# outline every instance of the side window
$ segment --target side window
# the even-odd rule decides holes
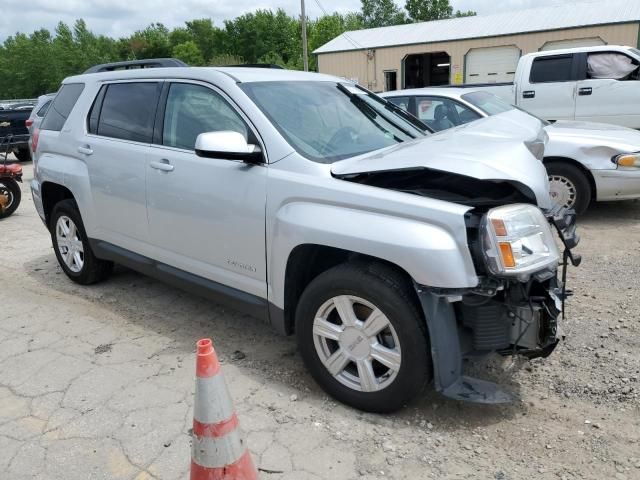
[[[452,102],[455,110],[455,114],[457,117],[457,125],[465,124],[482,118],[480,114],[464,105],[457,102]],[[451,113],[454,114],[454,112]]]
[[[47,100],[42,106],[36,113],[37,116],[40,117],[44,117],[48,109],[51,104],[52,100]]]
[[[409,110],[409,97],[387,97],[386,100],[387,100],[404,110],[410,113]]]
[[[638,61],[631,58],[621,53],[609,52],[590,53],[587,58],[587,79],[604,79],[627,80],[638,80]]]
[[[206,87],[199,85],[183,83],[173,83],[170,87],[167,98],[163,128],[163,145],[186,149],[194,149],[196,138],[200,133],[216,131],[233,131],[238,132],[248,139],[248,127],[239,115],[221,95]]]
[[[96,118],[94,111],[100,103],[98,100],[102,93],[100,92],[89,117],[89,131],[93,134],[93,127],[98,135],[147,143],[151,143],[153,132],[154,119],[159,96],[160,84],[153,82],[141,82],[137,83],[116,83],[107,85],[102,102],[97,125],[91,120]]]
[[[46,130],[61,131],[68,117],[71,112],[84,88],[84,84],[64,84],[54,99],[43,120],[40,128]]]
[[[418,118],[424,122],[436,131],[444,130],[481,118],[478,114],[467,107],[447,98],[433,97],[416,97],[416,105]]]
[[[557,56],[545,56],[534,59],[532,65],[530,76],[530,83],[559,82],[572,81],[572,69],[573,55],[559,55]]]

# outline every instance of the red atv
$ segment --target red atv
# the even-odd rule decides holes
[[[0,219],[7,217],[14,213],[21,201],[21,190],[18,182],[22,182],[22,168],[18,163],[12,162],[8,162],[7,157],[15,142],[13,137],[10,135],[0,140],[0,147],[6,147],[4,151],[4,158],[0,164]]]

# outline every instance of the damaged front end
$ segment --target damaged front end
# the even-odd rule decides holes
[[[513,402],[516,398],[494,383],[463,375],[463,360],[494,352],[504,355],[523,355],[529,358],[546,357],[553,351],[562,336],[559,321],[564,309],[564,299],[571,293],[566,290],[566,270],[569,263],[578,266],[581,258],[570,251],[580,241],[575,232],[575,214],[571,211],[556,209],[544,215],[535,215],[533,206],[514,205],[500,208],[506,213],[519,211],[522,218],[532,217],[517,224],[509,223],[509,215],[492,216],[492,210],[474,209],[467,216],[469,240],[480,282],[474,289],[439,289],[416,285],[416,290],[424,311],[430,336],[436,389],[446,396],[458,400],[490,404]],[[554,229],[564,247],[562,255],[554,251],[553,239],[542,239]],[[561,278],[558,278],[558,266],[562,267]],[[509,229],[518,233],[510,236]],[[510,242],[510,252],[505,246]],[[495,244],[486,236],[492,236]]]

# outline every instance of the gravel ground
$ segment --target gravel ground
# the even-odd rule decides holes
[[[0,478],[15,479],[187,479],[194,367],[194,342],[201,337],[213,336],[251,451],[264,479],[420,479],[424,478],[539,479],[640,479],[640,339],[638,290],[640,286],[640,202],[597,204],[581,221],[583,265],[570,271],[570,285],[576,293],[569,301],[564,331],[568,337],[550,358],[531,361],[492,359],[478,369],[485,378],[497,378],[520,395],[522,402],[506,407],[476,406],[449,401],[430,391],[399,413],[383,416],[363,413],[335,403],[315,385],[303,368],[293,338],[280,338],[265,325],[122,268],[107,283],[83,288],[69,282],[57,265],[48,236],[35,211],[27,188],[33,169],[26,164],[23,203],[14,216],[1,222],[0,288]]]

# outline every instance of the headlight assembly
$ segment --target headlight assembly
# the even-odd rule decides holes
[[[560,255],[549,225],[542,212],[536,206],[523,204],[517,204],[491,209],[483,219],[481,241],[486,264],[490,272],[499,276],[515,277],[521,280],[526,280],[531,274],[546,268],[556,268],[560,259]]]
[[[640,153],[630,153],[624,154],[617,155],[612,158],[612,162],[616,164],[619,167],[631,167],[640,168]]]

